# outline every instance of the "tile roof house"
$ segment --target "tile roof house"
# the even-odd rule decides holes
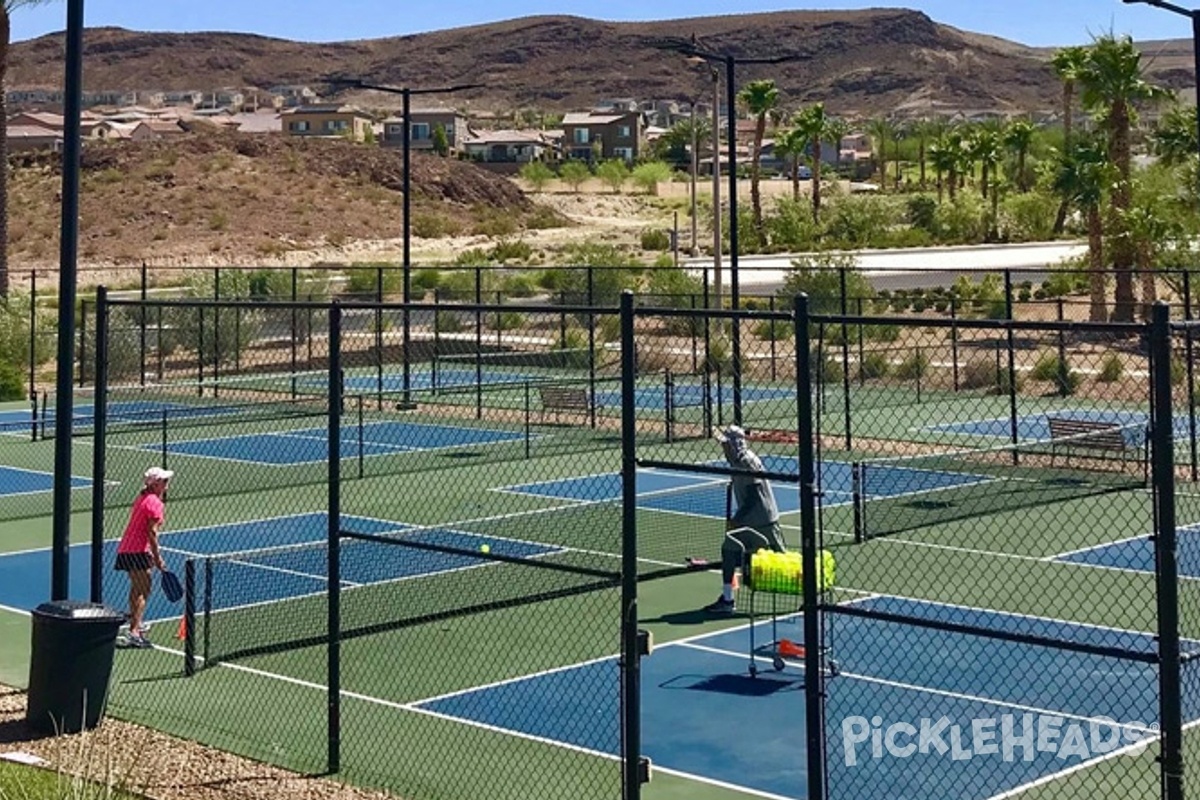
[[[290,136],[329,137],[348,137],[356,141],[363,141],[367,139],[367,132],[372,130],[372,118],[356,106],[332,104],[318,104],[293,108],[282,112],[284,133]]]
[[[565,115],[562,122],[565,156],[570,159],[588,161],[619,159],[629,162],[635,161],[640,154],[644,129],[642,113],[638,112],[619,112],[611,113],[589,112],[572,112]]]
[[[543,132],[534,130],[491,130],[475,133],[462,143],[462,149],[471,160],[486,163],[514,163],[519,164],[552,159],[555,154],[555,144]]]
[[[63,145],[63,136],[62,131],[35,125],[10,123],[6,126],[7,136],[7,146],[10,153],[24,152],[36,150],[51,149],[57,152],[61,150]]]
[[[410,109],[409,117],[410,125],[410,147],[414,150],[430,151],[434,149],[434,135],[439,125],[445,132],[450,154],[461,152],[463,140],[470,134],[468,119],[455,108],[428,108],[426,109]],[[403,147],[404,122],[402,117],[394,116],[384,120],[380,144],[385,147]]]

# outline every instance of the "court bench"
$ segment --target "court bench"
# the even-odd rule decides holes
[[[1048,416],[1050,436],[1052,465],[1061,447],[1067,449],[1067,456],[1073,451],[1082,451],[1093,454],[1120,456],[1123,465],[1132,454],[1139,466],[1146,467],[1147,457],[1148,435],[1142,437],[1142,442],[1127,440],[1124,428],[1116,423],[1082,419]]]
[[[547,412],[553,411],[556,422],[560,413],[580,413],[585,415],[590,412],[591,404],[587,388],[575,386],[545,385],[538,387],[542,408],[542,417],[543,421]]]

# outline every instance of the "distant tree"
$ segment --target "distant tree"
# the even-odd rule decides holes
[[[8,225],[7,202],[8,162],[7,131],[3,121],[8,118],[6,102],[6,77],[11,39],[11,22],[10,15],[19,8],[40,5],[49,0],[0,0],[0,298],[7,298],[10,282],[8,263]]]
[[[450,150],[449,139],[444,125],[440,124],[434,126],[431,136],[433,149],[436,154],[442,157],[448,156]]]
[[[1087,48],[1080,46],[1072,46],[1057,50],[1051,60],[1052,66],[1063,84],[1062,101],[1063,105],[1062,112],[1064,135],[1064,152],[1069,152],[1072,147],[1074,103],[1075,88],[1082,69],[1088,57]],[[1065,198],[1060,204],[1055,220],[1054,231],[1056,235],[1063,233],[1068,207]]]
[[[657,195],[658,185],[671,179],[672,171],[670,165],[662,161],[650,161],[639,165],[633,169],[632,176],[633,182],[648,195]]]
[[[546,164],[540,161],[533,161],[523,165],[520,171],[520,176],[530,184],[534,191],[541,192],[555,175]]]
[[[1094,138],[1078,140],[1073,137],[1071,146],[1059,156],[1053,177],[1053,188],[1068,206],[1075,205],[1083,211],[1087,222],[1090,301],[1089,319],[1094,322],[1107,321],[1107,308],[1105,282],[1105,264],[1103,242],[1104,228],[1101,210],[1106,187],[1111,183],[1113,170],[1107,159],[1104,143]]]
[[[834,143],[836,147],[836,166],[840,168],[841,164],[841,155],[843,147],[843,141],[852,131],[852,126],[849,120],[831,117],[828,121],[828,130],[827,135],[830,141]]]
[[[568,160],[561,167],[559,171],[559,177],[571,187],[573,191],[579,192],[584,182],[588,180],[591,175],[591,171],[587,164],[578,160]]]
[[[760,188],[762,143],[765,137],[767,119],[778,107],[780,99],[779,90],[773,80],[754,80],[745,85],[739,94],[739,98],[756,121],[755,130],[751,153],[750,175],[751,181],[751,197],[754,225],[760,242],[764,237],[764,228]],[[732,148],[737,143],[729,143]]]
[[[1195,106],[1185,106],[1177,104],[1169,109],[1159,121],[1152,135],[1152,144],[1154,152],[1169,166],[1176,166],[1187,163],[1195,157],[1197,152],[1197,110]]]
[[[775,138],[775,151],[776,155],[787,159],[789,175],[792,183],[793,193],[793,200],[799,202],[799,181],[800,167],[808,145],[804,131],[794,127],[778,133]]]
[[[945,132],[928,146],[928,157],[935,171],[937,182],[939,204],[943,198],[943,190],[948,187],[949,198],[952,203],[956,197],[959,174],[965,155],[961,130],[953,128]]]
[[[629,170],[625,162],[620,159],[611,159],[601,162],[596,169],[596,176],[611,189],[614,194],[620,193],[629,177]]]
[[[880,117],[868,121],[866,131],[870,137],[871,145],[879,175],[880,187],[886,186],[886,153],[887,143],[893,138],[895,125],[887,119]]]
[[[802,110],[794,119],[796,128],[807,142],[812,172],[812,208],[814,222],[819,222],[819,217],[821,198],[820,184],[822,163],[821,158],[822,141],[828,137],[830,119],[826,116],[823,103],[817,103]]]

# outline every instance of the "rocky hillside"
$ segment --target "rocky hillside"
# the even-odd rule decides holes
[[[85,80],[89,89],[206,89],[228,86],[265,88],[280,83],[320,84],[335,75],[358,75],[375,82],[427,87],[479,82],[485,87],[456,97],[456,103],[496,110],[531,107],[560,111],[588,106],[603,98],[621,97],[686,99],[708,91],[708,78],[662,45],[695,34],[707,49],[746,58],[789,56],[794,60],[772,65],[747,65],[738,69],[739,82],[768,76],[777,80],[789,105],[822,100],[833,113],[869,115],[905,108],[916,114],[935,107],[1021,111],[1055,108],[1060,89],[1047,63],[1049,52],[940,25],[920,12],[879,9],[860,11],[800,11],[735,15],[640,23],[610,23],[569,16],[541,16],[409,36],[329,44],[306,44],[249,35],[140,33],[117,29],[91,29],[86,35]],[[54,35],[16,44],[11,50],[9,87],[54,87],[62,81],[62,35]],[[397,106],[398,97],[379,95],[349,98],[374,106]]]

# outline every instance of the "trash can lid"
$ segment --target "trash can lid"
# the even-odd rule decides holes
[[[104,622],[123,621],[124,615],[120,612],[102,603],[95,603],[84,601],[63,600],[42,603],[33,612],[35,616],[59,619],[65,619],[94,622]]]

